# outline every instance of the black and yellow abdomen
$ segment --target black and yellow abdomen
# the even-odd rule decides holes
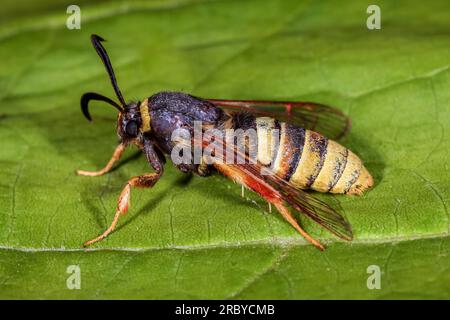
[[[310,189],[321,192],[359,194],[373,185],[373,179],[358,157],[354,153],[333,140],[328,139],[319,133],[284,123],[268,117],[257,117],[255,123],[258,139],[258,160],[261,164],[270,168],[273,172],[299,189]]]

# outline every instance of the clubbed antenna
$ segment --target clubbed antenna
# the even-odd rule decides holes
[[[102,37],[94,34],[92,35],[91,36],[91,41],[96,51],[100,57],[102,61],[105,66],[109,76],[117,97],[122,105],[122,106],[126,106],[125,100],[124,99],[118,86],[115,76],[114,71],[107,53],[105,49],[100,42],[105,41]]]
[[[123,111],[123,108],[114,101],[109,98],[94,92],[89,92],[82,95],[81,100],[81,108],[84,115],[89,121],[93,121],[89,113],[88,106],[90,100],[94,100],[107,102],[108,103],[114,107],[121,112]]]

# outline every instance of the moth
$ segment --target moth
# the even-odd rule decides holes
[[[211,154],[216,161],[209,161],[202,154],[200,161],[191,160],[175,164],[180,171],[205,177],[216,170],[243,187],[252,190],[276,208],[286,221],[292,225],[306,240],[322,250],[324,246],[305,231],[294,218],[289,207],[305,215],[340,238],[351,241],[353,237],[351,226],[345,218],[330,206],[304,190],[308,189],[339,194],[360,194],[373,185],[373,178],[357,155],[335,141],[346,134],[350,127],[350,119],[337,109],[313,102],[290,102],[204,99],[180,92],[161,92],[139,101],[133,101],[126,103],[119,88],[108,54],[101,42],[105,40],[97,35],[91,35],[91,42],[106,68],[119,103],[98,93],[88,92],[81,96],[81,108],[85,117],[91,121],[88,105],[93,100],[106,102],[118,110],[117,131],[120,142],[106,166],[98,171],[77,171],[78,175],[99,176],[109,172],[121,156],[126,146],[134,144],[143,152],[154,171],[130,178],[119,196],[116,213],[110,226],[101,235],[83,244],[88,246],[106,237],[115,229],[120,217],[129,210],[131,188],[151,188],[163,176],[165,156],[173,156],[173,151],[180,146],[173,138],[173,133],[182,129],[187,135],[182,144],[183,156],[195,151],[195,146],[202,151],[210,147],[212,141],[216,147]],[[202,135],[196,138],[195,126],[199,123],[201,133],[213,129],[221,133],[230,130],[252,130],[254,137],[252,145],[245,139],[243,149],[234,144],[235,139],[221,138],[207,139]],[[243,161],[237,162],[217,161],[215,151],[225,150]],[[248,149],[251,145],[256,150],[251,158]]]

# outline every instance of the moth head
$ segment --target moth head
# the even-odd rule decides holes
[[[119,136],[124,140],[129,140],[136,139],[139,135],[141,131],[141,127],[142,123],[140,112],[140,102],[131,102],[126,105],[123,112],[119,113],[118,123],[117,126]]]

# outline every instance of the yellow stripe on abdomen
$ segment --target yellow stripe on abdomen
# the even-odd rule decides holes
[[[287,163],[286,158],[288,150],[286,150],[286,143],[288,136],[287,138],[286,129],[286,125],[285,123],[281,123],[280,128],[280,142],[279,142],[276,154],[275,159],[271,167],[272,172],[282,177],[284,176],[287,170],[286,166],[284,165]]]
[[[338,143],[332,140],[328,140],[327,150],[325,160],[322,168],[319,174],[314,182],[311,186],[311,189],[322,192],[327,192],[332,189],[341,177],[346,165],[348,152],[348,149],[344,147]]]
[[[295,186],[301,189],[308,189],[313,185],[323,166],[325,159],[328,141],[326,138],[319,134],[310,130],[305,130],[305,142],[300,160],[295,171],[289,181]]]
[[[256,120],[256,128],[258,140],[258,147],[257,160],[262,164],[266,166],[272,165],[271,164],[275,154],[275,148],[277,143],[275,134],[280,134],[275,131],[276,128],[275,123],[275,119],[268,117],[257,117]]]

